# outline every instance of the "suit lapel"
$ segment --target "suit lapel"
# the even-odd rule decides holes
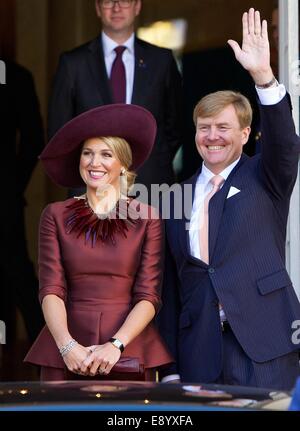
[[[178,225],[179,227],[179,238],[182,250],[187,259],[191,256],[190,252],[189,233],[189,227],[188,229],[189,224],[189,220],[183,215],[182,219],[180,220]]]
[[[216,243],[221,222],[223,214],[223,210],[230,187],[235,174],[245,161],[248,157],[245,155],[243,153],[239,162],[232,171],[225,182],[221,190],[214,195],[211,199],[209,203],[209,252],[210,262],[213,254]]]
[[[98,37],[89,44],[88,49],[89,50],[88,61],[89,67],[93,78],[95,82],[95,87],[99,94],[100,102],[99,104],[112,104],[112,97],[104,59],[103,49],[101,39],[101,37]]]
[[[88,46],[88,62],[91,74],[95,82],[95,87],[98,92],[101,104],[109,104],[113,103],[112,95],[106,69],[104,57],[103,48],[101,41],[101,37],[96,37]],[[135,63],[134,80],[132,100],[131,103],[143,106],[146,92],[151,75],[149,54],[144,43],[137,38],[135,38]]]
[[[135,62],[134,81],[132,99],[132,104],[143,105],[144,96],[148,87],[148,82],[150,78],[150,62],[149,55],[145,47],[144,43],[137,38],[135,38]]]

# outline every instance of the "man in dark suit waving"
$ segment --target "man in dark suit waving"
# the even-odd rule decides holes
[[[168,248],[160,325],[161,331],[176,360],[176,365],[166,370],[163,381],[179,380],[201,382],[245,385],[281,389],[292,388],[299,373],[299,343],[293,335],[295,324],[300,318],[300,305],[285,267],[285,240],[290,198],[297,177],[300,141],[295,132],[289,99],[284,86],[278,84],[272,73],[266,20],[261,23],[259,12],[251,9],[243,17],[243,43],[241,49],[236,41],[228,41],[237,59],[253,78],[260,102],[260,112],[262,123],[262,153],[251,158],[242,153],[249,136],[251,120],[251,108],[247,99],[239,93],[223,91],[205,96],[197,105],[194,112],[197,148],[204,161],[198,172],[181,186],[185,202],[188,191],[192,189],[192,204],[189,213],[180,219],[173,214],[166,224]],[[178,211],[175,197],[173,206]]]
[[[96,106],[118,102],[130,103],[142,106],[151,111],[157,121],[158,129],[155,146],[150,157],[138,173],[137,181],[150,187],[151,183],[164,183],[172,184],[174,180],[172,162],[176,152],[180,145],[182,116],[181,78],[171,51],[167,49],[160,48],[140,40],[134,35],[134,23],[141,10],[141,0],[95,0],[97,15],[102,23],[102,31],[100,35],[90,42],[62,55],[59,64],[56,74],[49,108],[48,135],[50,139],[60,127],[75,116]]]

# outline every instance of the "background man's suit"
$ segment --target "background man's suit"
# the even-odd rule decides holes
[[[0,106],[2,153],[2,163],[0,173],[0,180],[6,190],[3,194],[3,208],[0,214],[1,254],[0,272],[1,276],[0,303],[0,320],[6,321],[7,329],[7,343],[11,344],[13,340],[15,320],[14,307],[17,305],[21,311],[30,341],[35,339],[43,325],[43,319],[38,297],[38,283],[33,265],[28,254],[26,239],[24,213],[25,201],[24,194],[44,143],[43,127],[36,93],[33,78],[30,72],[18,64],[11,62],[6,62],[7,72],[7,83],[0,86]]]
[[[160,314],[160,329],[177,362],[177,368],[170,369],[169,373],[179,373],[183,381],[216,382],[222,370],[222,335],[218,304],[221,303],[233,332],[245,353],[253,361],[260,363],[277,358],[299,349],[300,345],[292,344],[292,321],[300,319],[300,306],[285,267],[285,249],[286,227],[291,193],[297,176],[300,141],[295,133],[287,95],[279,104],[259,107],[262,121],[262,154],[250,158],[244,154],[225,182],[221,190],[212,197],[209,208],[209,241],[210,261],[209,265],[190,255],[189,248],[189,233],[186,227],[187,219],[171,219],[166,221],[167,238],[170,251],[167,257],[162,310]],[[297,370],[291,370],[290,381],[274,381],[271,368],[263,378],[264,385],[268,387],[292,387]],[[227,198],[231,186],[240,189],[239,193]],[[198,173],[184,184],[191,184],[194,190]],[[177,273],[178,279],[173,275]]]
[[[138,172],[138,177],[137,181],[148,186],[152,183],[165,183],[171,184],[175,181],[172,166],[172,161],[176,152],[179,147],[181,138],[182,109],[181,80],[174,58],[170,50],[157,47],[135,38],[135,70],[132,103],[145,107],[153,114],[157,121],[158,129],[156,142],[152,153],[150,157]],[[99,37],[90,42],[62,55],[55,78],[49,110],[48,135],[50,139],[60,127],[75,116],[96,106],[113,103],[110,85],[106,70],[101,41]]]

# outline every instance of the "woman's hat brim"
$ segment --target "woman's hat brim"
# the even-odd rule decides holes
[[[129,169],[135,170],[142,166],[149,156],[152,150],[155,140],[157,127],[156,122],[152,114],[144,108],[136,105],[128,104],[113,104],[111,105],[104,105],[85,112],[74,118],[63,126],[53,137],[49,142],[41,154],[40,159],[49,177],[57,184],[66,187],[74,188],[83,186],[84,184],[79,172],[79,162],[81,149],[81,145],[85,140],[96,137],[104,137],[108,136],[119,137],[125,139],[131,147],[133,162]]]

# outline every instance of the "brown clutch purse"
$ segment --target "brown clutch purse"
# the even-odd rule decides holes
[[[66,369],[65,372],[65,376],[66,380],[83,380],[81,379],[90,380],[141,380],[141,381],[145,380],[144,368],[144,364],[140,364],[139,359],[134,357],[121,357],[112,369],[108,375],[101,375],[97,374],[93,377],[89,376],[84,376],[77,374],[73,373]]]
[[[120,357],[119,361],[115,364],[111,371],[117,373],[130,373],[143,374],[144,372],[144,364],[140,364],[139,360],[138,358],[130,357]]]

